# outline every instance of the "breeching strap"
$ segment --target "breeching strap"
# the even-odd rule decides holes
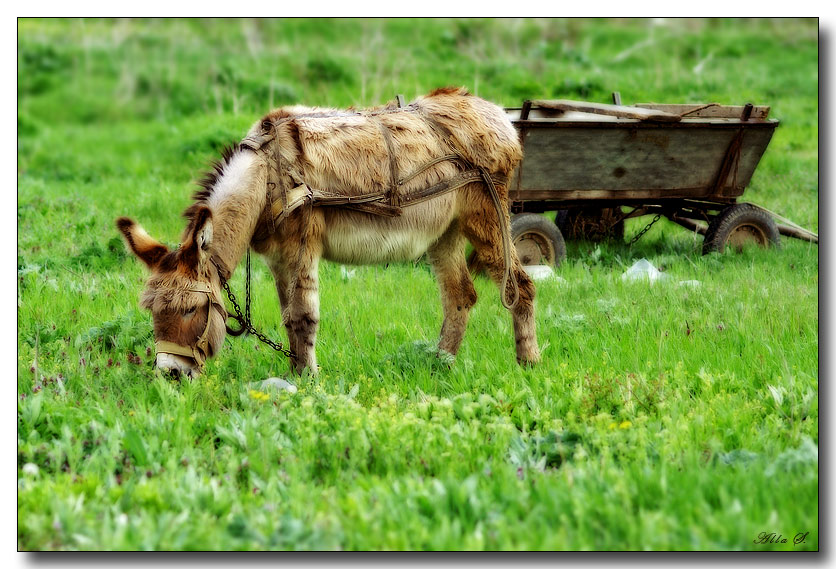
[[[511,246],[509,222],[493,180],[487,171],[480,166],[478,168],[489,190],[496,211],[502,239],[504,262],[504,267],[502,281],[500,286],[501,292],[501,301],[503,306],[510,310],[516,305],[519,299],[519,286],[515,275],[513,274],[511,262]],[[507,287],[510,279],[513,292],[513,300],[509,303],[507,300]]]

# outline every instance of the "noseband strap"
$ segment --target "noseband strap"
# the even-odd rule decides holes
[[[224,306],[216,297],[209,284],[204,282],[197,282],[191,288],[187,289],[188,292],[203,293],[208,297],[206,325],[201,335],[197,340],[194,346],[184,346],[171,341],[159,340],[155,342],[156,352],[182,356],[192,358],[195,362],[198,368],[202,368],[208,354],[209,334],[211,308],[214,307],[226,321],[227,316],[227,312]]]

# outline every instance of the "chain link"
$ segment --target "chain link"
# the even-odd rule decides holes
[[[628,247],[632,247],[632,245],[636,242],[662,217],[662,214],[657,214],[647,225],[632,238],[628,244]]]
[[[227,281],[223,281],[222,286],[234,308],[235,314],[233,317],[240,323],[243,331],[254,336],[268,346],[290,358],[295,356],[290,350],[285,348],[281,342],[274,342],[268,338],[254,327],[250,319],[251,294],[250,293],[250,266],[249,249],[247,255],[245,295],[245,305],[246,315],[242,311],[240,306]]]

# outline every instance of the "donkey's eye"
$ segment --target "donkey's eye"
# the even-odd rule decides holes
[[[195,313],[196,309],[196,307],[191,307],[185,311],[185,315],[191,315]]]

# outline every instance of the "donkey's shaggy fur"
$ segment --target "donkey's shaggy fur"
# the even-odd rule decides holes
[[[271,231],[267,193],[268,169],[277,168],[270,158],[276,152],[255,152],[239,145],[230,150],[202,182],[194,204],[184,213],[190,220],[180,248],[172,253],[146,235],[139,226],[124,218],[118,222],[131,250],[148,264],[153,273],[142,302],[157,316],[173,308],[172,290],[183,290],[182,279],[208,280],[214,288],[230,274],[219,275],[217,269],[233,271],[249,246],[264,256],[274,275],[293,358],[292,369],[317,371],[314,345],[319,320],[318,263],[321,258],[342,263],[366,264],[415,259],[426,252],[440,285],[444,316],[439,348],[453,354],[457,353],[476,294],[464,259],[464,240],[469,240],[493,279],[499,284],[505,267],[501,238],[509,224],[507,207],[499,219],[484,182],[475,182],[423,202],[404,207],[402,216],[386,217],[339,207],[299,208]],[[287,189],[303,184],[337,194],[354,196],[387,190],[391,184],[390,160],[380,123],[390,132],[398,171],[403,176],[452,151],[499,179],[508,179],[523,156],[517,134],[502,109],[457,87],[435,90],[401,110],[393,104],[363,112],[293,106],[272,111],[253,126],[248,136],[257,136],[265,120],[275,124],[275,138],[268,145],[278,145],[281,182]],[[512,310],[518,362],[530,364],[539,360],[534,323],[534,287],[511,248],[511,270],[519,288],[519,298]],[[456,175],[461,167],[450,161],[438,163],[402,186],[398,192],[404,196]],[[213,322],[211,350],[216,351],[222,338],[222,324]],[[181,330],[166,331],[155,325],[156,339],[183,338]],[[496,185],[502,203],[507,203],[507,184]],[[185,369],[189,362],[179,361],[178,367]]]

